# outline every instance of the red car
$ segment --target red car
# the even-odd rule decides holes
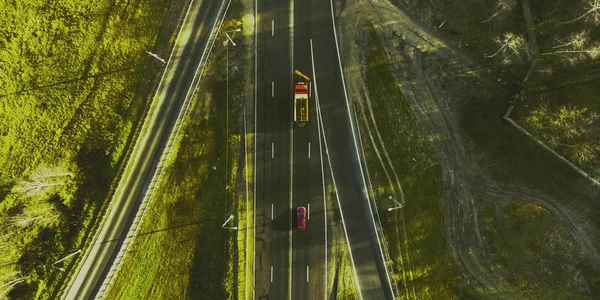
[[[302,206],[301,206],[297,208],[297,220],[298,228],[302,229],[306,228],[306,208]]]

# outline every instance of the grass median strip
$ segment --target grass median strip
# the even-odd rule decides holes
[[[328,260],[328,272],[327,277],[329,281],[327,285],[328,289],[327,294],[330,295],[337,294],[337,299],[349,299],[347,300],[360,299],[357,291],[356,282],[352,268],[352,263],[349,255],[348,246],[341,222],[341,217],[339,213],[339,209],[337,205],[335,191],[329,172],[325,177],[329,181],[326,186],[327,194],[327,207],[330,208],[327,213],[328,222],[331,226],[332,230],[331,234],[332,238],[331,250],[331,254]]]
[[[245,161],[245,166],[242,172],[243,180],[243,186],[238,187],[238,203],[239,229],[237,234],[238,252],[238,299],[251,299],[253,290],[253,278],[252,274],[253,270],[254,229],[253,217],[254,213],[252,189],[252,180],[253,169],[251,164],[253,161],[253,153],[249,150],[253,148],[254,134],[248,134],[246,140],[248,152]],[[248,190],[245,189],[248,184]]]

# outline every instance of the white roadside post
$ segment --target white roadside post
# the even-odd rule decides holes
[[[51,266],[53,268],[57,269],[61,271],[64,271],[64,268],[54,266],[57,264],[75,255],[79,254],[82,250],[80,249],[76,251],[70,254],[59,260],[54,262]]]
[[[389,196],[389,199],[393,201],[396,205],[396,207],[394,207],[388,208],[388,211],[391,211],[396,210],[404,207],[403,206],[403,205],[395,200],[394,200],[392,196]]]
[[[164,64],[166,63],[166,61],[158,56],[157,54],[147,51],[144,51],[148,54],[156,59],[160,61]]]
[[[230,215],[228,219],[223,223],[222,228],[227,229],[231,229],[236,230],[239,228],[236,226],[226,226],[227,223],[235,217],[232,215]]]

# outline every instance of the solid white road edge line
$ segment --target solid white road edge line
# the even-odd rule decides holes
[[[249,198],[249,186],[248,182],[249,178],[248,169],[248,143],[247,134],[246,105],[244,105],[244,116],[243,114],[244,122],[244,143],[245,165],[245,177],[246,185],[245,183],[246,193],[245,205],[246,207],[246,249],[245,253],[246,257],[245,267],[246,275],[249,267],[249,233],[250,228],[249,225],[249,204],[248,206]],[[247,284],[249,279],[245,278],[245,292],[244,299],[248,299],[248,287]]]
[[[324,283],[324,298],[322,299],[327,299],[328,283],[328,273],[327,269],[328,265],[327,250],[327,236],[328,238],[327,229],[327,212],[326,195],[326,191],[324,169],[323,160],[322,141],[322,137],[320,128],[320,123],[317,119],[317,126],[319,141],[319,156],[321,168],[322,181],[323,201],[324,225],[324,255],[325,276]]]
[[[256,179],[257,145],[257,77],[257,53],[258,43],[257,39],[258,23],[258,11],[257,0],[254,0],[254,129],[254,154],[253,161],[254,159],[253,172],[253,225],[256,229]],[[253,233],[253,248],[252,271],[253,275],[252,280],[252,299],[255,299],[256,271],[256,232],[254,228]]]
[[[358,146],[356,140],[355,131],[352,119],[345,81],[341,60],[339,45],[335,23],[335,17],[333,7],[333,0],[330,0],[330,3],[333,29],[340,72],[346,104],[348,116],[351,127],[353,140],[358,161],[362,180],[364,189],[363,192],[367,198],[369,206],[369,210],[373,226],[376,236],[379,250],[379,254],[383,263],[387,279],[388,287],[393,297],[393,290],[386,262],[381,244],[379,235],[377,231],[373,212],[371,206],[371,201],[367,189],[364,172],[360,160],[360,155],[358,151]]]
[[[352,250],[349,242],[348,237],[345,221],[339,198],[339,195],[331,163],[326,135],[324,131],[319,99],[318,92],[318,88],[316,74],[314,67],[314,52],[313,48],[312,39],[310,40],[311,46],[311,57],[313,73],[313,77],[315,88],[315,96],[317,111],[317,115],[318,121],[321,125],[321,130],[325,146],[329,167],[331,174],[339,210],[344,232],[345,235],[351,261],[359,299],[363,299],[361,290],[352,253]]]
[[[290,20],[288,25],[290,29],[290,79],[289,83],[292,84],[294,77],[294,0],[291,0],[289,10],[290,8]],[[289,207],[290,211],[289,216],[289,224],[292,224],[293,190],[293,169],[294,145],[293,141],[294,131],[294,123],[291,123],[290,130],[290,190]],[[288,299],[292,300],[292,268],[293,246],[293,230],[290,230],[289,239],[289,246],[288,269]],[[290,120],[293,120],[294,115],[293,110],[290,110],[291,116]]]

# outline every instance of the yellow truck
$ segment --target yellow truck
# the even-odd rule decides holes
[[[309,95],[309,83],[310,79],[306,76],[297,70],[293,72],[307,82],[300,81],[295,83],[294,90],[294,121],[300,126],[304,126],[308,121],[309,107],[308,109]]]

